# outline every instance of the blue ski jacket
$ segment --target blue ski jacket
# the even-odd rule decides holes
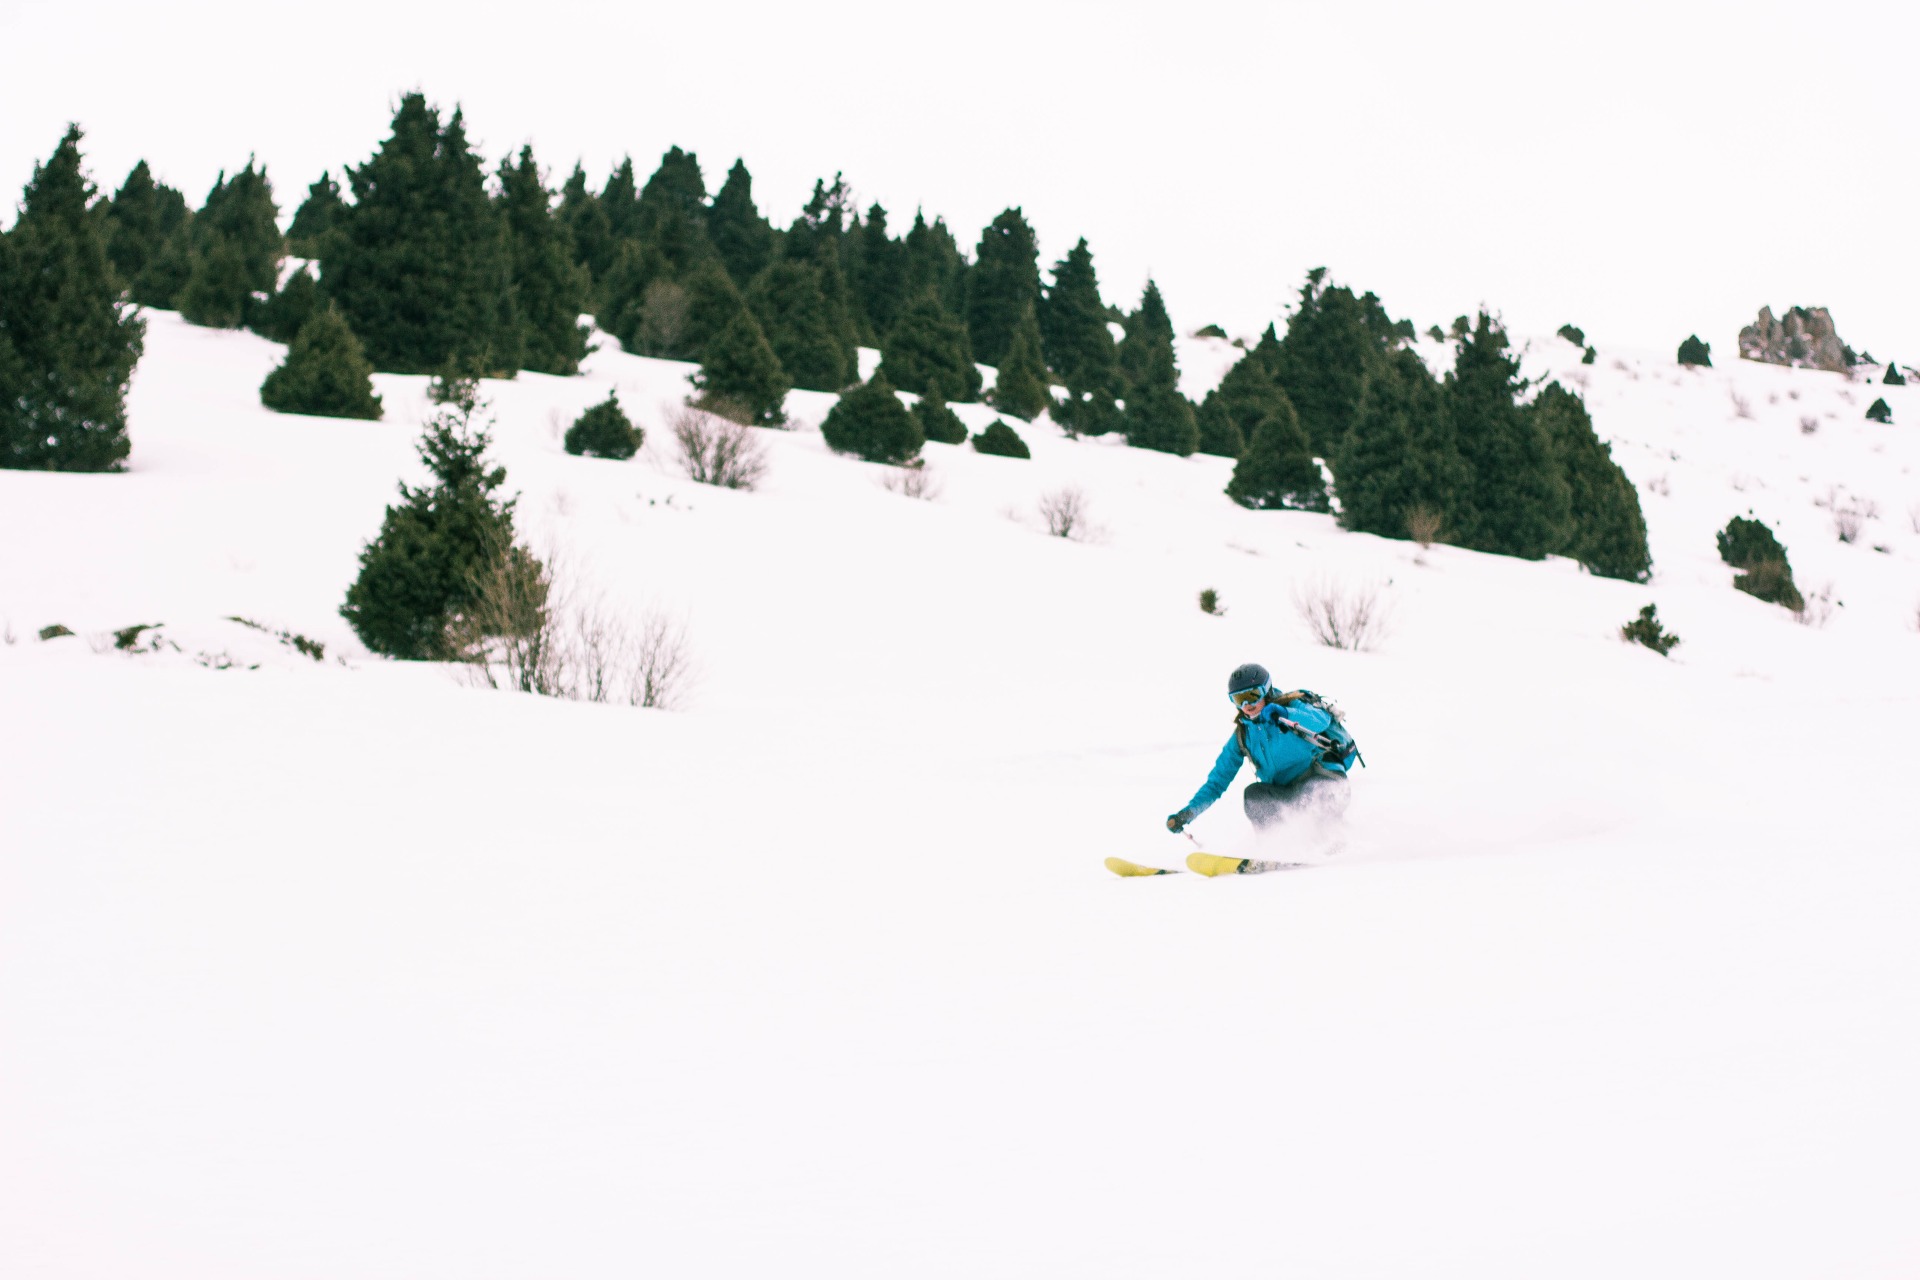
[[[1284,707],[1270,703],[1257,718],[1237,723],[1207,778],[1185,807],[1196,817],[1218,800],[1232,783],[1243,761],[1251,760],[1260,783],[1283,784],[1297,780],[1313,770],[1342,777],[1353,757],[1350,749],[1330,754],[1280,725],[1283,719],[1292,721],[1313,732],[1329,737],[1346,749],[1352,742],[1351,736],[1332,714],[1302,699]],[[1240,731],[1244,726],[1246,747],[1243,754]]]

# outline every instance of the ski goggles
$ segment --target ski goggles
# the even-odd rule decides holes
[[[1230,692],[1230,699],[1237,708],[1243,708],[1261,700],[1267,696],[1268,690],[1264,687]]]

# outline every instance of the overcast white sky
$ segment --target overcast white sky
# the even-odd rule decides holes
[[[198,204],[219,169],[263,159],[288,214],[320,171],[364,160],[384,135],[397,94],[411,87],[466,110],[471,134],[493,159],[529,140],[557,183],[580,157],[597,185],[623,153],[647,173],[671,143],[697,151],[713,190],[736,157],[746,158],[763,211],[786,223],[818,177],[842,169],[858,193],[909,221],[916,205],[944,215],[968,248],[997,210],[1018,203],[1038,230],[1045,268],[1086,235],[1109,299],[1131,307],[1151,271],[1183,330],[1212,321],[1245,333],[1276,317],[1309,266],[1322,265],[1424,327],[1486,303],[1522,332],[1580,323],[1596,341],[1670,349],[1695,330],[1729,360],[1736,331],[1763,305],[1827,305],[1854,347],[1920,364],[1920,278],[1911,231],[1920,129],[1914,94],[1920,11],[1910,4],[1675,1],[1668,3],[1110,3],[598,4],[253,3],[0,0],[0,201],[9,206],[70,119],[81,123],[94,180],[111,191],[139,157]]]

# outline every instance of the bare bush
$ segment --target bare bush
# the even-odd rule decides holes
[[[1833,598],[1833,584],[1829,581],[1817,588],[1806,591],[1803,595],[1802,607],[1793,611],[1794,620],[1802,625],[1823,629],[1832,618],[1836,603]]]
[[[649,285],[643,297],[640,321],[636,337],[642,354],[659,357],[679,356],[689,316],[689,300],[686,291],[675,282],[660,280]]]
[[[1839,540],[1844,543],[1851,544],[1857,540],[1863,527],[1863,515],[1857,507],[1851,504],[1842,504],[1835,507],[1832,514],[1833,527]]]
[[[1296,582],[1293,593],[1295,609],[1316,641],[1327,647],[1357,651],[1372,651],[1387,635],[1389,610],[1380,587],[1374,584],[1347,584],[1331,579]]]
[[[912,499],[930,501],[938,497],[941,490],[940,482],[928,466],[921,464],[886,469],[882,474],[880,482],[887,490]]]
[[[1753,414],[1750,400],[1737,391],[1730,388],[1729,393],[1735,418],[1749,420],[1753,418]]]
[[[1804,415],[1799,418],[1799,427],[1802,435],[1810,435],[1817,432],[1819,424],[1817,417],[1809,415]]]
[[[699,483],[740,490],[754,490],[766,474],[768,464],[765,444],[751,428],[703,408],[680,406],[669,411],[668,424],[679,451],[681,464],[689,478]]]
[[[1670,496],[1670,483],[1668,475],[1664,473],[1650,478],[1644,484],[1648,491],[1662,497]]]
[[[626,700],[632,705],[651,708],[672,709],[679,705],[692,678],[693,672],[684,623],[656,612],[648,612],[635,636],[625,667],[627,678]]]
[[[1908,513],[1910,526],[1913,532],[1920,535],[1920,504],[1916,504],[1909,507]]]
[[[1070,485],[1044,494],[1038,501],[1038,511],[1049,535],[1069,539],[1084,539],[1088,532],[1088,501],[1083,491]]]
[[[1404,521],[1408,535],[1423,549],[1428,549],[1439,539],[1443,526],[1443,517],[1437,509],[1423,505],[1416,505],[1405,512]]]

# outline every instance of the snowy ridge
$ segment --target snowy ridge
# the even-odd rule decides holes
[[[443,668],[369,658],[335,612],[426,415],[425,379],[378,375],[385,423],[274,416],[256,398],[280,347],[155,314],[131,398],[132,469],[120,477],[0,473],[0,702],[8,792],[0,836],[0,1025],[8,1045],[0,1133],[0,1271],[29,1276],[492,1275],[1339,1276],[1883,1275],[1920,1268],[1915,1169],[1920,883],[1907,795],[1920,697],[1920,390],[1754,365],[1683,371],[1663,356],[1533,339],[1525,371],[1575,386],[1642,496],[1656,568],[1652,584],[1342,532],[1324,515],[1239,510],[1221,494],[1232,466],[1025,427],[1030,463],[929,444],[933,502],[888,491],[882,469],[831,455],[816,431],[833,397],[799,391],[759,493],[694,486],[676,471],[662,418],[690,367],[600,349],[580,376],[486,384],[523,533],[567,552],[614,603],[684,616],[701,678],[678,714],[566,703],[467,688]],[[1308,873],[1240,882],[1112,879],[1104,855],[1174,866],[1188,847],[1157,826],[1192,793],[1229,730],[1224,673],[1250,659],[1341,703],[1364,749],[1347,850]],[[1778,529],[1803,589],[1832,585],[1824,627],[1733,591],[1712,534],[1748,509]],[[1392,614],[1374,653],[1312,645],[1291,596],[1325,582],[1372,587]],[[563,427],[614,387],[649,439],[632,463],[567,457]],[[1036,500],[1074,485],[1099,529],[1088,542],[1045,537]],[[1299,850],[1253,839],[1232,795],[1195,826],[1215,851]],[[1618,640],[1619,626],[1649,601],[1683,642],[1669,661]],[[1181,339],[1189,395],[1228,366],[1227,343]],[[180,649],[124,654],[102,636],[154,622]],[[232,616],[325,644],[319,663]],[[1862,513],[1855,542],[1834,535],[1835,505]],[[998,415],[954,405],[974,431]],[[1863,421],[1883,395],[1895,424]]]

